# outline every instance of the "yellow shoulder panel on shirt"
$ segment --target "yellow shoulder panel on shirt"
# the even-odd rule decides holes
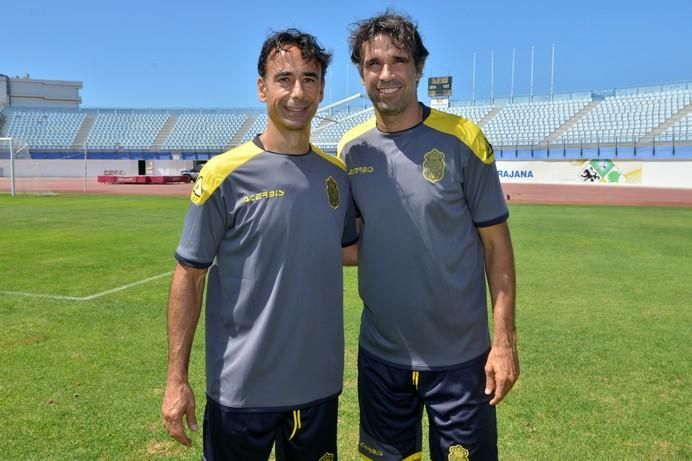
[[[191,201],[197,205],[202,205],[216,190],[233,171],[257,155],[264,151],[251,141],[246,143],[212,158],[204,165],[196,181],[191,194]]]
[[[361,135],[367,131],[376,127],[376,120],[374,116],[368,120],[358,125],[346,132],[339,142],[337,148],[337,157],[343,160],[342,149],[347,143]]]
[[[455,136],[468,146],[472,151],[483,163],[490,164],[494,162],[494,153],[492,147],[487,140],[479,127],[471,121],[459,116],[431,109],[431,113],[424,122],[424,124],[436,130]]]
[[[326,153],[317,147],[313,145],[311,145],[312,150],[319,156],[323,158],[332,163],[341,169],[346,171],[346,166],[342,160],[332,155]]]

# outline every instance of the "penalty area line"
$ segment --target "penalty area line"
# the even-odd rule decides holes
[[[0,291],[0,295],[19,296],[48,299],[57,300],[86,301],[95,299],[140,285],[171,275],[174,272],[170,271],[154,276],[150,277],[115,288],[97,293],[87,296],[81,297],[57,295],[43,294],[26,292],[8,291]]]

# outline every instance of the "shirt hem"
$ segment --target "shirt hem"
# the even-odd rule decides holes
[[[207,398],[215,404],[229,411],[235,412],[250,413],[275,412],[289,411],[298,409],[302,409],[315,406],[339,397],[342,392],[341,388],[337,393],[305,403],[290,405],[251,407],[241,407],[223,404],[217,399],[207,394]]]
[[[366,350],[362,347],[359,347],[359,352],[367,356],[368,358],[390,367],[400,369],[411,371],[445,371],[461,369],[477,364],[477,362],[482,360],[485,361],[490,350],[489,348],[479,355],[468,360],[457,363],[446,365],[436,366],[424,365],[406,364],[406,365],[389,361],[378,356]]]
[[[492,226],[506,221],[509,217],[509,213],[508,212],[498,217],[491,220],[480,222],[474,222],[475,227],[480,228]]]
[[[180,255],[176,252],[175,254],[175,258],[181,265],[197,269],[206,269],[210,267],[212,263],[203,263],[191,260],[184,257]]]

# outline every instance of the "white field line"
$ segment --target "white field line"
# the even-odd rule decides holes
[[[168,272],[144,279],[128,284],[108,290],[93,294],[88,296],[80,297],[43,294],[26,292],[6,291],[0,291],[0,295],[19,296],[60,300],[85,301],[91,300],[117,292],[125,290],[130,288],[136,286],[171,275],[172,271]]]

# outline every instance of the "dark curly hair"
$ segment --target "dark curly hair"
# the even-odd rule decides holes
[[[351,25],[349,40],[351,55],[351,61],[356,64],[361,74],[363,63],[363,44],[380,34],[386,34],[390,36],[395,46],[401,49],[410,49],[417,70],[421,74],[429,52],[424,46],[416,25],[409,17],[398,14],[388,9],[381,15],[360,21]]]
[[[332,58],[332,54],[324,49],[313,35],[291,28],[283,31],[273,32],[263,43],[258,62],[258,73],[262,78],[266,77],[267,60],[275,53],[288,48],[294,46],[301,50],[301,57],[307,61],[314,61],[321,66],[321,78],[324,80],[327,68]]]

